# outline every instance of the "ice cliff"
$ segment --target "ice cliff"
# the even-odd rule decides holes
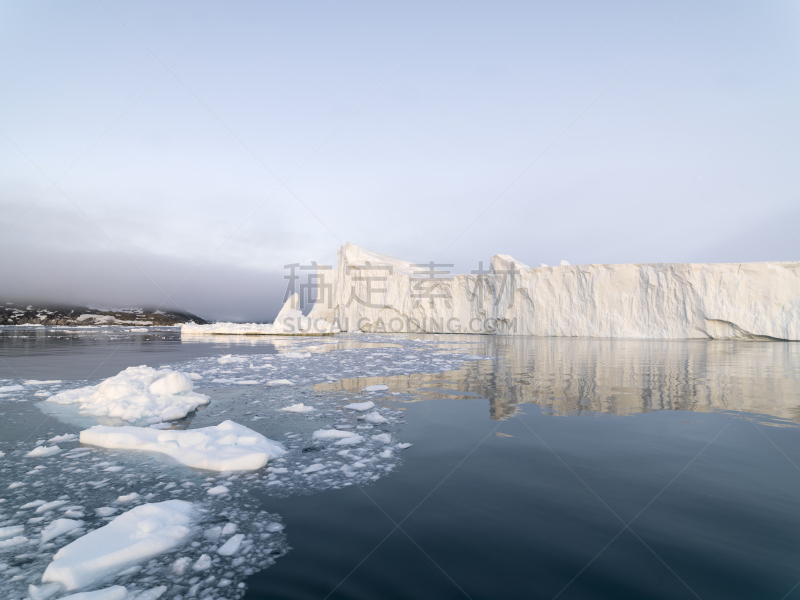
[[[470,274],[449,276],[442,265],[415,263],[371,252],[349,243],[340,248],[337,269],[317,267],[318,297],[308,318],[314,331],[335,331],[456,333],[617,338],[683,339],[761,339],[800,340],[800,262],[766,263],[574,265],[529,267],[506,255],[492,256],[489,267]]]

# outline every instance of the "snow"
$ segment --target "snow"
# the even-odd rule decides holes
[[[42,531],[42,543],[45,543],[59,536],[79,528],[83,526],[83,521],[64,518],[56,519],[48,524]]]
[[[51,456],[59,453],[63,450],[59,446],[55,445],[50,447],[42,446],[38,446],[31,451],[26,454],[27,457],[34,458],[39,458]]]
[[[299,302],[299,294],[293,294],[286,302],[272,324],[238,323],[223,322],[206,325],[187,323],[181,325],[181,334],[186,336],[215,334],[232,335],[270,335],[293,336],[318,335],[328,335],[338,332],[338,327],[333,326],[322,319],[315,319],[304,316],[298,308]]]
[[[337,270],[319,267],[315,277],[328,292],[320,295],[308,316],[318,327],[370,333],[461,333],[563,337],[641,338],[648,339],[775,339],[800,341],[800,262],[729,263],[725,264],[601,264],[531,268],[507,255],[494,255],[488,274],[464,274],[434,280],[421,278],[416,263],[378,254],[349,243],[340,248]],[[369,298],[369,303],[351,301],[355,298]]]
[[[127,426],[119,427],[95,426],[80,433],[81,443],[102,447],[129,450],[146,450],[165,454],[190,467],[215,471],[235,471],[256,470],[266,465],[268,461],[284,455],[286,451],[283,445],[233,421],[224,421],[220,425],[190,430],[155,430],[150,428]]]
[[[88,533],[60,549],[55,555],[42,576],[42,583],[55,582],[61,583],[67,591],[83,588],[134,565],[142,563],[182,544],[190,539],[193,516],[193,504],[180,500],[169,500],[164,502],[140,505],[120,515],[104,526]]]
[[[46,401],[61,404],[80,404],[81,413],[99,417],[103,416],[114,417],[130,422],[150,418],[167,421],[183,418],[190,412],[210,401],[206,396],[193,392],[192,378],[186,373],[163,369],[159,370],[143,366],[129,368],[97,385],[64,391],[51,397]]]
[[[316,409],[314,407],[308,406],[302,403],[297,403],[299,404],[294,404],[280,409],[285,412],[300,413],[307,413],[312,412]]]
[[[352,410],[361,412],[365,411],[370,410],[375,406],[374,402],[370,401],[359,403],[353,403],[347,404],[344,408]]]

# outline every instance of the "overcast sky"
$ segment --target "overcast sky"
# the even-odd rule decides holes
[[[347,240],[376,251],[422,262],[455,263],[455,271],[467,272],[496,253],[510,254],[523,263],[726,262],[800,259],[800,0],[612,2],[579,1],[513,2],[461,1],[382,3],[333,0],[318,2],[161,2],[0,0],[0,295],[5,299],[55,300],[101,305],[166,304],[217,319],[268,319],[277,312],[284,290],[285,263],[336,262],[336,248]]]

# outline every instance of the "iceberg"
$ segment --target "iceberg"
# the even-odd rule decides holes
[[[188,430],[158,430],[147,427],[124,426],[120,427],[95,426],[81,432],[80,441],[84,444],[113,449],[151,451],[168,455],[182,464],[194,468],[215,471],[244,471],[261,469],[270,460],[281,457],[287,452],[283,445],[264,436],[244,426],[229,420],[214,426]]]
[[[156,369],[145,366],[128,368],[96,385],[64,391],[49,397],[46,401],[58,404],[79,404],[81,413],[97,417],[112,417],[131,422],[147,418],[152,422],[176,420],[185,417],[188,413],[209,402],[207,396],[193,392],[193,381],[189,374],[168,369]],[[41,456],[43,451],[33,456]]]
[[[307,318],[313,329],[332,331],[376,333],[462,333],[529,336],[660,339],[800,340],[800,262],[693,264],[596,264],[529,267],[507,255],[493,255],[488,269],[481,268],[473,273],[442,277],[441,265],[415,263],[372,252],[350,243],[339,248],[337,268],[317,267],[318,295],[315,303]]]

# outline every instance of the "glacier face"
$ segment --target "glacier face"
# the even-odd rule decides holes
[[[318,297],[309,316],[310,330],[332,331],[452,333],[652,339],[759,339],[800,340],[800,263],[656,264],[584,265],[530,268],[507,255],[494,255],[488,268],[466,275],[443,277],[436,264],[418,264],[369,251],[349,243],[340,248],[337,269],[317,267]]]

